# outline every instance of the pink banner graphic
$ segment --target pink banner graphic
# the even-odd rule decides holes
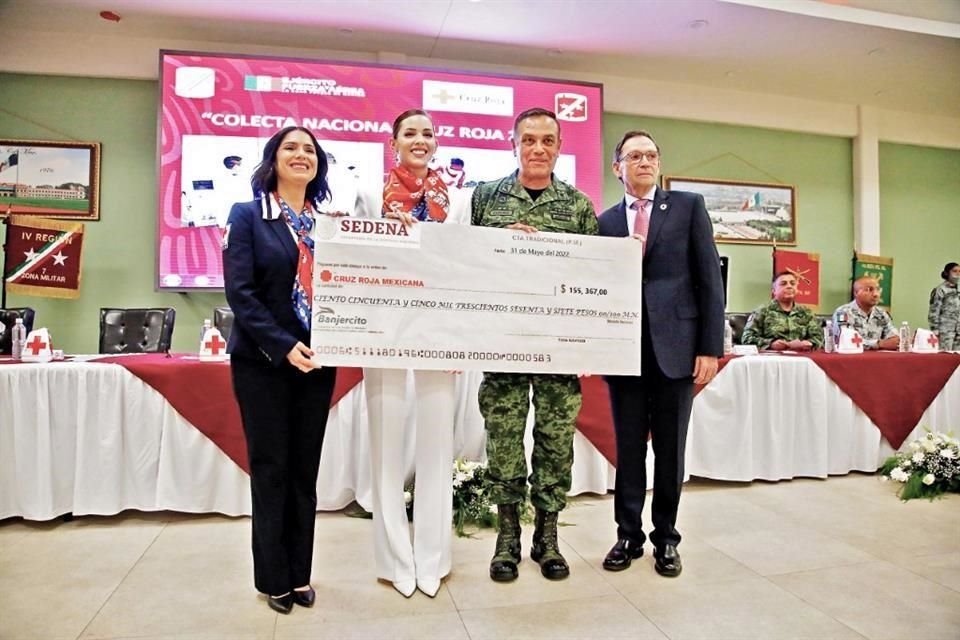
[[[515,114],[535,106],[556,111],[562,127],[562,147],[555,174],[585,192],[599,208],[602,194],[602,89],[601,85],[367,65],[337,64],[299,60],[165,52],[161,53],[160,174],[158,222],[158,287],[171,289],[222,288],[221,235],[231,204],[253,199],[249,178],[261,158],[262,146],[273,133],[289,125],[304,126],[314,131],[328,157],[330,185],[334,196],[332,208],[352,211],[358,190],[379,189],[394,160],[388,144],[394,117],[410,108],[425,108],[433,117],[440,146],[435,157],[437,171],[450,177],[450,187],[471,189],[480,182],[500,178],[516,169],[510,138]]]

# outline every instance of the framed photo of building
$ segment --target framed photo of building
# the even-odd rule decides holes
[[[100,142],[74,142],[14,140],[0,139],[0,217],[12,214],[79,220],[99,220],[99,194]]]
[[[707,210],[713,224],[715,241],[725,243],[797,245],[796,188],[790,185],[668,176],[664,178],[664,188],[700,193],[704,198]]]

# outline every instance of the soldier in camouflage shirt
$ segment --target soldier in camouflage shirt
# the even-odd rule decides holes
[[[928,320],[931,331],[938,335],[940,343],[940,350],[960,350],[960,290],[958,286],[960,282],[960,265],[955,262],[951,262],[946,265],[941,275],[944,280],[941,284],[931,291],[929,303]]]
[[[823,336],[820,322],[809,309],[795,303],[797,288],[797,277],[789,272],[780,272],[774,278],[772,284],[773,299],[770,303],[756,309],[747,320],[741,339],[742,344],[755,344],[759,349],[805,351],[822,347]]]
[[[534,448],[532,455],[531,501],[536,509],[536,523],[530,556],[540,564],[542,574],[549,579],[561,579],[569,576],[569,567],[557,548],[557,514],[566,506],[566,495],[571,486],[575,421],[581,405],[579,381],[575,375],[485,373],[478,399],[486,429],[491,501],[498,505],[499,527],[495,553],[490,564],[490,578],[501,582],[516,580],[520,558],[519,506],[525,502],[527,474],[524,439],[531,386],[535,405]],[[598,225],[593,206],[584,194],[554,177],[553,172],[561,144],[560,127],[554,113],[543,109],[531,109],[518,115],[514,124],[513,146],[521,167],[513,175],[477,187],[472,198],[472,224],[531,233],[537,230],[597,235]]]
[[[879,349],[896,350],[899,346],[899,337],[889,313],[877,306],[881,297],[879,282],[875,278],[864,276],[854,281],[854,300],[836,309],[833,315],[834,338],[838,338],[840,329],[843,323],[857,331],[864,340],[863,345],[864,349]]]

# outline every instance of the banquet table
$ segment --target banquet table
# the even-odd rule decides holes
[[[250,504],[245,447],[226,363],[205,363],[192,356],[140,355],[78,358],[70,362],[22,363],[0,360],[0,516],[44,520],[63,514],[113,514],[126,509],[249,514]],[[860,356],[825,356],[767,355],[723,359],[720,374],[695,397],[687,448],[687,475],[738,481],[828,476],[857,470],[874,472],[881,461],[925,427],[948,432],[960,419],[960,356],[949,354],[864,354]],[[370,504],[370,466],[362,381],[357,370],[340,369],[337,400],[330,412],[318,479],[318,510],[336,510],[355,500],[365,507]],[[583,379],[584,401],[576,432],[572,493],[603,493],[613,487],[615,457],[605,384],[599,375]],[[469,371],[459,376],[454,455],[482,460],[484,431],[475,396],[482,374]],[[413,472],[413,402],[407,410],[405,461]],[[891,388],[896,391],[878,414],[875,398],[887,399]],[[938,376],[920,375],[936,368]],[[528,456],[532,440],[528,427]]]

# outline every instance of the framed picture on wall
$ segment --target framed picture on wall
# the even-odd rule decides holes
[[[79,220],[99,220],[99,193],[100,143],[20,140],[0,139],[0,216],[15,214]]]
[[[705,204],[713,224],[715,241],[727,243],[793,245],[797,244],[796,188],[791,185],[670,176],[664,178],[664,188],[700,193],[704,198]]]

